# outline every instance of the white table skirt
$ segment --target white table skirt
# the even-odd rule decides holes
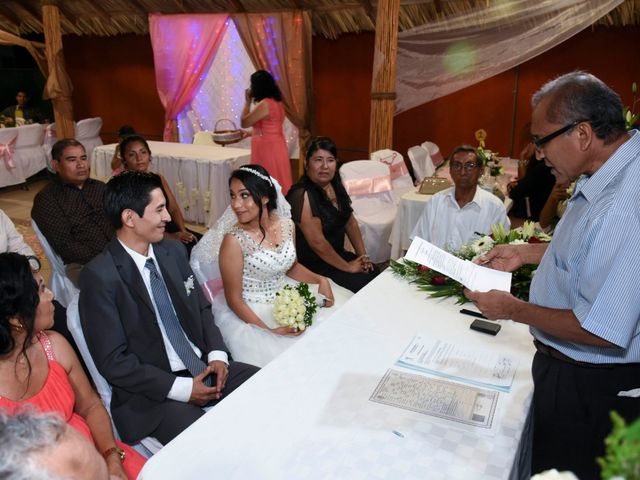
[[[417,190],[408,192],[401,196],[395,220],[393,224],[389,242],[391,245],[391,254],[390,259],[395,260],[401,258],[409,247],[411,242],[409,238],[423,211],[426,203],[432,196],[418,193]]]
[[[533,388],[530,367],[534,350],[531,337],[524,325],[505,320],[501,331],[495,338],[469,329],[472,318],[458,313],[459,307],[449,300],[439,301],[428,299],[413,286],[395,277],[387,270],[355,296],[308,337],[303,337],[149,460],[140,475],[141,479],[209,478],[242,479],[482,479],[529,478],[527,467],[520,468],[530,446],[526,428]],[[452,422],[370,401],[369,397],[384,374],[394,363],[416,333],[426,333],[436,338],[500,351],[517,359],[519,363],[510,393],[500,393],[495,421],[497,425],[494,435],[462,428]]]
[[[11,153],[14,168],[9,168],[3,156],[0,156],[0,188],[7,186],[14,185],[26,182],[27,178],[46,168],[47,168],[47,159],[43,143],[44,125],[38,124],[30,124],[25,126],[5,128],[1,128],[0,144],[5,144],[5,138],[13,137],[14,133],[16,140],[14,146],[15,150]]]
[[[208,226],[215,222],[229,204],[228,178],[233,170],[250,162],[250,150],[206,145],[197,145],[168,142],[148,141],[152,156],[151,170],[164,176],[169,184],[179,204],[186,221],[204,224]],[[91,161],[91,177],[106,181],[111,177],[111,162],[117,143],[95,147]],[[180,196],[179,181],[184,184],[184,197]]]

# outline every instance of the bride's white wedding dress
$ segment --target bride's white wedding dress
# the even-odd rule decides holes
[[[296,260],[296,254],[294,240],[294,225],[291,219],[280,218],[281,242],[277,247],[273,248],[261,245],[238,226],[233,227],[228,233],[238,240],[242,250],[244,263],[243,270],[242,296],[246,303],[267,326],[274,328],[280,326],[273,320],[273,305],[278,291],[287,283],[296,284],[296,281],[286,276],[286,272],[292,267]],[[319,308],[314,317],[312,326],[299,336],[282,336],[243,321],[227,305],[223,292],[218,293],[212,304],[214,319],[234,360],[262,367],[298,340],[313,333],[318,324],[333,313],[352,296],[351,292],[331,282],[335,301],[334,306],[327,308]],[[308,285],[313,293],[317,292],[318,285]]]

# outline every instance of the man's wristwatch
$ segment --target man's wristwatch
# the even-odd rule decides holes
[[[116,446],[108,449],[103,452],[103,457],[107,460],[109,456],[110,456],[115,453],[119,456],[121,463],[125,461],[126,454],[124,450]]]

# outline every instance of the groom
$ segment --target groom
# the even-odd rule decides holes
[[[212,316],[209,303],[205,300],[188,262],[185,248],[180,242],[162,238],[166,223],[170,220],[160,178],[154,173],[126,172],[111,179],[107,185],[104,200],[104,209],[117,234],[99,255],[86,265],[81,275],[79,306],[82,326],[90,352],[99,371],[113,387],[111,410],[114,422],[123,440],[128,443],[134,443],[150,435],[165,444],[205,413],[202,407],[214,405],[240,385],[259,369],[254,366],[228,360],[227,349]]]

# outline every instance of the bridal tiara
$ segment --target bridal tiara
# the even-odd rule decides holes
[[[273,182],[272,182],[270,177],[248,167],[243,166],[238,169],[240,170],[251,173],[264,180],[268,182],[272,186],[273,186]]]

